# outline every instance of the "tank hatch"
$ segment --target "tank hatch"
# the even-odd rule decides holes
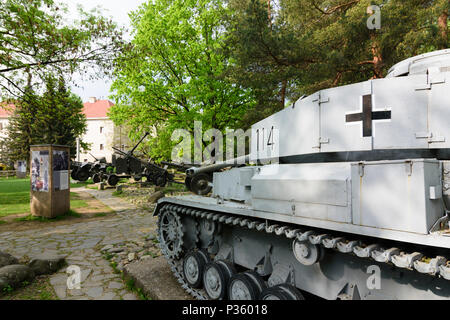
[[[398,63],[389,69],[388,74],[386,78],[398,77],[410,75],[421,74],[426,74],[428,69],[433,67],[438,68],[440,72],[446,72],[450,71],[450,49],[445,49],[424,54],[409,58]]]

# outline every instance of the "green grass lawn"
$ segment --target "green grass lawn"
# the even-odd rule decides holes
[[[0,217],[16,214],[26,213],[30,211],[30,182],[29,178],[23,179],[14,179],[11,178],[7,179],[0,179]],[[77,194],[71,192],[71,208],[73,209],[87,206],[87,203],[79,198]]]
[[[70,188],[71,188],[88,187],[86,186],[90,185],[94,184],[91,178],[90,177],[87,181],[83,182],[79,181],[71,183],[70,184]]]

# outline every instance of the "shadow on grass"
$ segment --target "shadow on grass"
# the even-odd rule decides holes
[[[82,215],[72,210],[69,210],[68,212],[63,215],[52,218],[40,217],[30,215],[23,217],[14,219],[14,221],[20,222],[29,221],[49,222],[54,222],[63,220],[72,217],[80,218]]]

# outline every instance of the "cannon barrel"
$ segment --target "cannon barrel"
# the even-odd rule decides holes
[[[204,173],[210,173],[228,167],[233,167],[238,166],[249,163],[250,156],[249,155],[245,155],[240,157],[213,164],[201,167],[192,167],[186,170],[186,174],[189,176],[193,176],[197,174]]]
[[[178,163],[166,161],[161,161],[162,166],[163,165],[166,165],[170,167],[172,167],[183,170],[186,170],[192,167],[196,167],[195,166],[194,164],[190,164]]]
[[[98,159],[90,153],[88,154],[92,156],[90,157],[92,157],[96,160],[94,161],[98,161]]]
[[[114,150],[122,155],[126,155],[128,154],[123,151],[115,147],[112,147]]]
[[[133,150],[129,151],[129,154],[132,155],[137,147],[141,144],[141,143],[149,134],[149,132],[146,132],[145,134],[139,141],[132,149]]]

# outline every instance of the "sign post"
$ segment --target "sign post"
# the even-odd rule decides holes
[[[34,145],[30,147],[30,157],[31,161],[30,170],[31,192],[31,215],[52,218],[65,214],[70,210],[70,149],[68,146],[50,145]]]

